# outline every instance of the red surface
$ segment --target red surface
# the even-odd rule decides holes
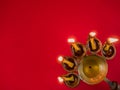
[[[97,31],[97,35],[99,39],[103,42],[110,36],[116,35],[120,37],[120,0],[76,0],[47,0],[37,0],[39,1],[33,0],[34,1],[26,0],[1,0],[0,3],[0,90],[72,90],[63,84],[62,85],[58,83],[57,78],[58,76],[67,73],[63,69],[61,65],[57,61],[57,57],[60,55],[71,55],[70,49],[67,40],[68,37],[75,36],[77,40],[85,44],[87,37],[89,32],[93,30]],[[108,61],[109,67],[109,71],[107,77],[112,80],[116,80],[120,82],[120,58],[119,60],[120,52],[120,43],[115,44],[117,49],[117,53],[116,57],[112,60]],[[94,86],[90,86],[86,84],[81,81],[79,86],[73,90],[109,90],[108,85],[104,82]]]

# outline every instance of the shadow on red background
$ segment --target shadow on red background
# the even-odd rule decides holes
[[[58,76],[67,73],[63,69],[61,65],[57,61],[57,56],[61,55],[71,55],[69,46],[67,42],[67,38],[71,36],[76,36],[77,40],[85,44],[89,32],[95,29],[98,33],[97,36],[103,43],[110,36],[115,35],[120,36],[120,1],[118,0],[76,0],[47,0],[49,1],[43,0],[37,0],[39,1],[33,0],[32,1],[26,0],[1,0],[0,3],[0,90],[62,90],[72,90],[64,85],[59,84],[57,80]],[[108,62],[109,66],[109,71],[107,77],[112,80],[116,80],[120,82],[120,73],[119,69],[120,65],[119,55],[120,49],[120,43],[117,43],[116,46],[117,50],[117,54],[115,58]],[[74,90],[109,90],[108,85],[104,82],[94,86],[90,86],[80,81],[80,85],[76,88]]]

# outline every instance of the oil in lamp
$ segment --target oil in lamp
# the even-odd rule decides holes
[[[113,43],[119,40],[116,38],[108,38],[108,39],[103,46],[102,51],[103,56],[107,59],[111,59],[115,56],[116,52],[115,45],[114,47]]]
[[[86,49],[84,45],[78,42],[77,41],[76,43],[74,38],[70,38],[69,40],[68,38],[68,41],[70,44],[73,56],[76,57],[80,57],[78,58],[85,56],[86,52]]]
[[[64,82],[68,87],[73,88],[79,85],[80,80],[81,80],[87,84],[92,85],[98,84],[104,80],[110,86],[111,90],[120,90],[120,85],[115,81],[111,81],[106,77],[108,70],[108,65],[106,60],[112,59],[115,56],[116,52],[115,45],[114,47],[113,43],[119,40],[116,38],[108,38],[106,42],[105,42],[103,46],[102,45],[100,40],[96,37],[96,33],[94,32],[90,32],[89,35],[87,42],[87,45],[84,45],[78,42],[73,38],[69,38],[68,41],[70,44],[71,49],[72,53],[72,56],[62,57],[64,56],[59,56],[58,59],[61,63],[63,67],[68,73],[69,74],[64,75],[60,75],[62,76],[58,77],[59,82],[62,83]],[[87,51],[89,50],[92,53],[89,55],[87,55]],[[101,51],[102,55],[102,56],[97,53]]]
[[[87,43],[88,47],[88,49],[89,49],[91,53],[96,53],[100,51],[101,49],[102,44],[101,43],[99,39],[97,38],[96,37],[96,33],[94,32],[90,32]]]
[[[60,76],[59,78],[58,76],[58,80],[62,83],[63,81],[67,86],[72,88],[77,86],[79,84],[80,80],[80,79],[77,74],[73,73],[68,73],[68,74]]]
[[[58,59],[62,64],[63,67],[66,71],[71,72],[75,71],[77,68],[77,63],[75,59],[76,58],[70,57],[64,57],[60,56]]]

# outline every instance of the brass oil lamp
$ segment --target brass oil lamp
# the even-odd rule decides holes
[[[69,73],[65,75],[60,75],[62,76],[58,77],[58,81],[62,83],[63,81],[68,87],[73,88],[79,85],[80,80],[81,80],[87,84],[92,85],[98,84],[104,80],[109,85],[111,90],[120,90],[120,85],[115,81],[111,81],[107,78],[106,77],[108,71],[108,67],[107,60],[109,60],[113,58],[115,56],[116,52],[115,45],[114,47],[113,43],[118,41],[118,39],[116,38],[108,38],[106,42],[102,45],[101,41],[96,37],[96,33],[94,32],[90,32],[89,35],[87,42],[87,45],[84,45],[78,42],[73,38],[69,38],[68,41],[70,43],[71,49],[73,55],[72,57],[68,56],[60,56],[58,57],[58,61],[60,61],[64,69],[65,70]],[[96,53],[100,52],[101,50],[102,56]],[[88,52],[92,53],[89,55],[87,55],[87,51]]]

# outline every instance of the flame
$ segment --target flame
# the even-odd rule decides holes
[[[108,38],[108,42],[111,43],[113,43],[119,41],[119,39],[117,38]]]
[[[64,81],[65,80],[61,77],[58,77],[58,79],[59,83],[63,83]]]
[[[61,56],[59,56],[58,59],[59,62],[62,62],[63,61],[63,57]]]
[[[96,32],[91,32],[88,34],[92,37],[96,36]]]
[[[68,38],[68,43],[74,43],[75,42],[75,38]]]

